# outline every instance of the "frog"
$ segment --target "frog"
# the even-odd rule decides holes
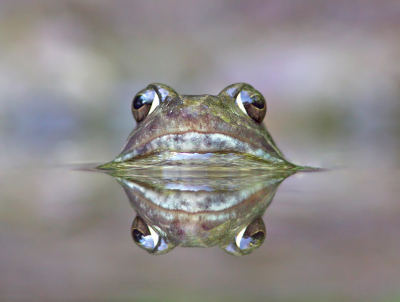
[[[136,125],[127,140],[120,154],[112,161],[98,168],[105,169],[138,168],[160,166],[184,166],[229,169],[289,170],[294,171],[305,170],[309,168],[297,165],[288,161],[277,146],[263,122],[267,112],[267,104],[263,95],[250,84],[241,82],[227,86],[217,95],[206,94],[198,95],[191,95],[179,94],[170,86],[160,83],[153,83],[138,92],[133,99],[131,109]]]
[[[211,176],[207,173],[194,173],[184,170],[179,173],[169,170],[144,170],[113,171],[108,174],[118,181],[123,188],[135,213],[131,228],[131,236],[135,244],[152,255],[159,255],[168,253],[177,247],[184,248],[190,247],[194,248],[198,247],[207,248],[218,246],[224,251],[234,256],[244,256],[251,253],[262,245],[266,237],[266,227],[263,220],[264,213],[271,203],[280,184],[288,177],[292,175],[293,171],[261,171],[239,171],[226,177],[220,174]]]

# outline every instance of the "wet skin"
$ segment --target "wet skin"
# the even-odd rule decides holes
[[[154,255],[168,252],[176,246],[190,247],[197,246],[206,247],[217,245],[229,253],[236,255],[246,255],[261,245],[265,237],[265,227],[261,217],[265,209],[271,201],[278,185],[287,177],[299,171],[312,170],[311,168],[298,166],[286,160],[276,145],[263,123],[267,107],[264,97],[250,85],[243,83],[234,84],[225,88],[217,95],[180,95],[170,87],[162,84],[155,83],[138,92],[132,103],[132,112],[137,124],[128,139],[121,153],[112,161],[97,168],[116,178],[124,188],[137,214],[132,226],[132,237],[138,245]],[[172,180],[167,177],[168,173],[172,173]]]
[[[262,122],[266,113],[267,106],[264,97],[250,85],[243,83],[239,83],[228,86],[217,95],[180,95],[167,85],[154,83],[139,92],[133,100],[132,111],[137,123],[135,128],[130,135],[120,155],[111,162],[102,166],[103,169],[113,169],[160,165],[214,167],[234,167],[244,169],[289,170],[296,171],[304,169],[287,161],[274,142],[271,136]]]
[[[217,245],[230,254],[238,256],[247,255],[262,245],[266,235],[266,230],[262,217],[265,210],[271,202],[280,183],[295,172],[291,171],[279,172],[272,171],[268,172],[251,171],[226,175],[218,173],[212,176],[208,173],[191,172],[176,173],[176,170],[156,170],[136,170],[112,171],[107,173],[115,178],[123,187],[136,213],[131,229],[131,233],[134,241],[138,246],[152,254],[164,254],[176,247],[211,247]]]

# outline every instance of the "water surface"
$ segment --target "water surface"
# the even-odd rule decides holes
[[[398,171],[382,171],[340,169],[327,172],[296,174],[283,181],[263,217],[267,232],[265,242],[251,254],[241,257],[231,256],[217,247],[205,248],[192,248],[178,247],[163,255],[150,255],[133,243],[130,233],[131,223],[136,214],[124,192],[115,179],[103,174],[60,169],[21,171],[2,176],[2,188],[8,199],[2,199],[1,226],[1,291],[4,298],[11,300],[104,301],[117,300],[121,301],[162,299],[183,301],[188,299],[217,301],[270,298],[283,301],[320,300],[335,301],[340,298],[356,301],[393,301],[399,294],[400,266],[400,239]]]

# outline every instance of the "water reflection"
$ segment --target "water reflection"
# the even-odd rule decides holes
[[[266,231],[262,216],[273,198],[280,183],[295,172],[288,171],[272,172],[243,171],[239,172],[193,171],[175,168],[167,169],[160,167],[151,169],[139,170],[141,169],[103,171],[116,179],[124,189],[132,206],[137,211],[131,229],[132,238],[137,245],[152,254],[164,254],[176,247],[211,247],[217,245],[229,254],[240,256],[248,254],[263,244],[266,235]]]

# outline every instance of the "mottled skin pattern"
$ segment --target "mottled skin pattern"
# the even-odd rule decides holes
[[[294,172],[276,173],[249,176],[244,178],[248,183],[241,178],[230,178],[228,182],[209,179],[202,180],[201,184],[214,188],[210,191],[191,191],[191,179],[180,178],[167,179],[144,177],[140,174],[116,178],[123,187],[130,201],[138,216],[156,231],[169,248],[162,251],[149,251],[153,253],[165,253],[177,246],[186,247],[210,247],[218,245],[225,250],[233,244],[238,233],[253,221],[261,218],[265,210],[271,202],[280,183]],[[175,204],[186,204],[182,209],[169,209],[168,199],[173,200]],[[197,204],[199,200],[209,200],[209,207],[198,209]],[[169,188],[173,182],[181,185],[182,191]],[[216,203],[221,203],[225,205],[222,210],[212,210]]]
[[[140,91],[133,100],[133,114],[138,123],[130,135],[120,155],[113,161],[97,168],[115,177],[124,188],[137,215],[132,225],[132,235],[135,242],[150,253],[157,254],[165,253],[177,246],[199,246],[206,247],[217,245],[229,253],[236,255],[246,254],[262,244],[265,236],[265,227],[261,218],[264,211],[272,200],[278,186],[284,179],[300,170],[312,170],[312,168],[297,166],[287,161],[277,147],[262,121],[265,115],[266,106],[264,98],[251,85],[239,83],[228,86],[217,95],[180,95],[168,86],[155,83]],[[188,175],[189,184],[184,182],[185,172],[207,173],[203,183],[195,182],[198,176]],[[256,242],[246,249],[242,245],[254,236]],[[177,173],[178,177],[171,182],[166,179],[167,173]],[[230,173],[220,177],[220,183],[213,173]],[[152,241],[153,236],[161,241]]]
[[[248,144],[254,149],[262,150],[270,157],[264,164],[274,165],[278,168],[297,170],[301,168],[286,161],[264,125],[256,122],[239,109],[233,98],[224,90],[218,95],[179,95],[170,87],[160,84],[151,84],[162,88],[167,96],[153,112],[137,125],[130,135],[121,153],[112,163],[123,163],[132,162],[141,157],[168,152],[197,153],[196,145],[201,143],[207,147],[206,151],[199,151],[205,153],[236,153],[246,155],[242,149],[226,148],[224,142],[213,143],[205,134],[223,134],[243,143]],[[195,139],[191,139],[191,144],[179,141],[179,137],[174,137],[175,143],[179,145],[179,151],[170,146],[156,139],[168,134],[184,134],[191,133],[200,134]],[[153,145],[149,146],[152,141]]]

